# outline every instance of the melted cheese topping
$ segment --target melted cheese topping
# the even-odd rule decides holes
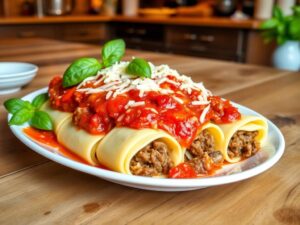
[[[205,120],[206,115],[208,112],[210,108],[210,105],[209,105],[205,107],[201,114],[199,119],[200,123],[203,123]]]
[[[137,101],[130,100],[125,107],[125,109],[128,109],[130,107],[135,107],[145,105],[145,102],[144,101],[140,101],[136,102]]]
[[[160,85],[165,82],[172,84],[176,86],[181,90],[185,90],[190,94],[193,89],[196,90],[201,91],[201,95],[198,96],[198,100],[191,103],[194,105],[205,105],[210,103],[207,99],[208,96],[212,95],[210,91],[209,91],[204,87],[203,83],[197,83],[193,82],[191,78],[184,75],[180,75],[177,71],[172,69],[168,65],[162,64],[164,65],[155,66],[151,63],[149,63],[152,71],[151,78],[145,78],[132,75],[126,73],[126,69],[129,63],[130,62],[120,62],[115,64],[110,67],[100,70],[96,76],[86,78],[82,83],[77,86],[77,91],[84,92],[88,94],[103,92],[107,92],[106,95],[106,99],[113,98],[119,95],[127,92],[131,90],[139,90],[139,96],[143,97],[144,93],[150,91],[154,91],[158,92],[162,94],[173,94],[173,90],[161,88]],[[86,88],[84,87],[87,83],[93,81],[94,85],[103,84],[95,88]],[[177,97],[174,97],[175,100],[182,104],[183,104],[183,100]],[[177,78],[177,82],[168,78],[170,75]]]

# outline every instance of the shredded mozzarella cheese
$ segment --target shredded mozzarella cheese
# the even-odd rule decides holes
[[[107,100],[112,96],[113,92],[111,91],[109,91],[106,95],[106,100]]]
[[[182,91],[186,91],[188,94],[192,94],[192,90],[198,90],[200,93],[197,101],[194,101],[190,104],[195,105],[202,105],[209,104],[208,97],[212,93],[206,89],[202,83],[197,83],[193,82],[191,78],[184,75],[179,74],[176,70],[171,69],[168,65],[164,65],[155,66],[151,63],[149,63],[152,70],[151,78],[142,78],[137,76],[131,75],[126,73],[126,69],[129,63],[130,62],[118,62],[111,66],[103,69],[98,72],[96,76],[86,78],[83,82],[77,86],[77,91],[82,92],[89,94],[107,92],[106,99],[113,98],[121,94],[123,94],[131,90],[139,90],[139,97],[143,97],[145,92],[153,91],[158,92],[162,94],[171,94],[175,92],[171,89],[159,87],[161,84],[165,82],[175,85]],[[98,87],[85,87],[86,84],[91,81],[95,81],[94,84]],[[175,97],[173,98],[182,105],[184,102],[181,98]],[[172,76],[176,78],[177,81],[172,80],[167,76]],[[104,83],[101,85],[99,84]]]
[[[207,107],[203,109],[205,110],[203,110],[199,119],[200,123],[204,123],[205,119],[206,116],[210,108],[210,105],[207,105],[209,106],[205,106]]]
[[[128,109],[130,107],[135,107],[145,105],[145,102],[143,101],[136,102],[136,101],[131,100],[125,105],[125,109]]]
[[[157,114],[158,114],[158,111],[155,109],[150,107],[148,107],[144,109],[147,109]]]
[[[192,101],[191,104],[194,105],[205,105],[211,103],[208,101]]]
[[[183,100],[175,96],[172,97],[179,103],[182,104],[185,102]]]

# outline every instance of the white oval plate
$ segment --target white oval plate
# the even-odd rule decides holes
[[[225,184],[240,181],[257,175],[265,171],[274,165],[281,157],[284,151],[285,143],[282,133],[280,131],[271,121],[267,120],[269,127],[268,140],[270,144],[266,146],[254,156],[239,163],[226,165],[222,169],[218,171],[216,175],[211,177],[190,179],[164,179],[143,177],[123,174],[116,172],[94,167],[69,159],[62,155],[55,149],[38,143],[26,136],[21,129],[30,125],[25,124],[22,126],[11,126],[12,131],[18,139],[31,149],[49,159],[58,163],[74,169],[80,171],[96,176],[109,181],[123,185],[147,190],[164,191],[185,191],[199,189],[207,187]],[[237,104],[233,104],[239,109],[242,114],[254,115],[263,117],[262,115],[246,107]],[[23,99],[31,101],[36,95],[47,92],[47,88],[43,88],[25,96]],[[8,116],[8,120],[11,116],[11,115]]]

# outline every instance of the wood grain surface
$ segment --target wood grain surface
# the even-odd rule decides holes
[[[51,161],[33,152],[14,137],[7,124],[7,115],[2,103],[8,98],[22,96],[32,91],[46,86],[53,75],[62,74],[71,61],[82,56],[90,56],[99,57],[100,51],[99,46],[95,46],[42,39],[29,39],[25,41],[15,40],[7,40],[0,42],[0,61],[24,61],[34,63],[40,67],[36,78],[19,92],[11,95],[0,96],[0,224],[141,224],[268,224],[300,224],[300,74],[268,68],[181,56],[129,50],[126,55],[127,60],[133,56],[144,57],[156,64],[166,63],[183,73],[192,76],[194,80],[203,81],[207,87],[215,93],[247,106],[263,114],[277,124],[285,136],[286,144],[286,150],[281,160],[273,167],[260,175],[244,181],[195,191],[174,193],[167,193],[139,190],[118,185],[103,180],[65,167]]]

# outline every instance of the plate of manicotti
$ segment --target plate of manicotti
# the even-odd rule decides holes
[[[7,100],[4,104],[9,113],[8,120],[14,135],[31,149],[53,161],[74,169],[120,184],[141,189],[163,191],[185,191],[240,181],[258,175],[273,166],[283,154],[285,145],[284,139],[280,131],[272,122],[253,110],[215,95],[205,87],[203,83],[196,83],[189,77],[184,75],[164,64],[157,65],[140,58],[134,58],[130,61],[120,61],[126,49],[123,39],[108,41],[103,47],[101,61],[94,58],[83,58],[76,60],[68,67],[63,75],[53,77],[47,87],[31,93],[20,99],[15,98]]]

